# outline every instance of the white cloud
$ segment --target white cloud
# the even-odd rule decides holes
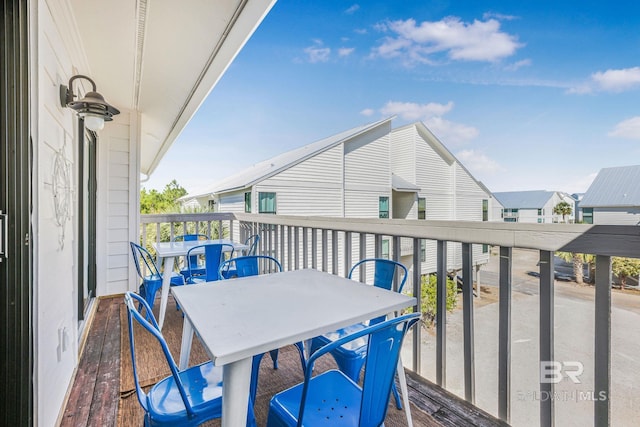
[[[596,91],[615,92],[622,92],[636,87],[640,87],[640,67],[633,67],[624,69],[611,69],[594,73],[590,76],[590,80],[569,89],[567,93],[578,94],[588,94]]]
[[[365,116],[372,116],[375,112],[375,110],[370,108],[367,108],[363,110],[359,113]]]
[[[476,128],[464,124],[452,122],[441,117],[431,117],[424,121],[427,127],[442,141],[448,146],[458,146],[467,142],[477,137],[479,132]]]
[[[618,123],[612,131],[608,133],[609,136],[618,137],[628,139],[636,139],[640,140],[640,116],[637,116]]]
[[[509,21],[513,20],[518,19],[518,17],[513,15],[508,15],[492,12],[487,12],[483,14],[483,19],[487,20],[493,18],[500,20]]]
[[[355,48],[348,48],[344,47],[338,49],[338,55],[341,57],[346,57],[352,54],[355,50]]]
[[[531,59],[524,59],[508,65],[503,68],[507,71],[516,71],[521,68],[523,67],[530,66],[532,63]]]
[[[432,63],[434,54],[445,53],[451,60],[480,61],[494,62],[514,54],[517,49],[523,46],[515,36],[500,31],[500,22],[494,18],[484,21],[473,20],[473,23],[466,23],[455,17],[447,17],[442,20],[434,22],[425,21],[418,25],[414,19],[393,21],[375,27],[380,31],[388,30],[395,35],[386,37],[382,44],[374,48],[372,54],[384,58],[394,58],[402,55],[408,64],[419,62],[424,63]]]
[[[303,50],[307,55],[309,62],[313,63],[324,62],[328,61],[331,53],[331,49],[323,46],[322,40],[314,40],[314,45],[308,47]]]
[[[433,103],[421,104],[406,102],[389,101],[380,111],[384,115],[399,115],[402,119],[411,121],[420,120],[424,120],[436,116],[440,116],[450,111],[453,107],[453,101],[446,104]]]
[[[474,176],[479,175],[494,175],[505,171],[505,169],[496,162],[484,154],[475,150],[462,150],[455,155],[460,161]]]
[[[355,4],[346,9],[344,13],[347,14],[352,14],[359,10],[360,8],[361,7],[357,4]]]
[[[452,110],[454,105],[451,101],[446,104],[434,103],[421,104],[408,102],[389,101],[379,110],[384,116],[394,115],[398,115],[401,119],[409,121],[423,121],[428,128],[446,145],[459,145],[467,142],[477,137],[479,133],[476,128],[464,124],[452,122],[441,117]]]
[[[591,78],[600,89],[604,91],[619,92],[632,88],[635,86],[640,86],[640,67],[632,67],[634,68],[620,69],[610,69],[603,72],[597,72],[592,74]]]

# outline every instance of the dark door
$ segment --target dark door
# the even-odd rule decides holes
[[[0,425],[29,426],[33,424],[33,385],[31,380],[33,371],[32,282],[32,257],[30,245],[31,179],[32,164],[31,159],[32,150],[29,132],[28,15],[28,0],[0,0],[0,113],[0,345]]]
[[[78,264],[78,321],[84,320],[91,299],[95,297],[96,285],[96,201],[97,187],[96,164],[96,133],[85,130],[83,120],[79,120],[78,163]]]

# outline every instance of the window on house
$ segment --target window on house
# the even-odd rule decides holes
[[[482,221],[488,221],[488,201],[487,199],[483,199],[482,202]]]
[[[259,213],[276,214],[276,193],[268,192],[259,192],[258,195],[258,203]]]
[[[482,253],[485,254],[489,252],[489,245],[487,244],[482,244]]]
[[[244,195],[244,209],[245,213],[251,213],[251,192],[245,192]]]
[[[538,216],[540,216],[544,215],[544,213],[543,209],[538,209]]]
[[[389,218],[389,197],[382,196],[380,197],[379,198],[379,218]]]
[[[418,219],[422,219],[422,220],[426,219],[426,198],[418,198]]]
[[[390,259],[390,243],[389,239],[383,239],[381,243],[382,243],[381,254],[381,258],[386,259]]]
[[[216,203],[215,200],[208,200],[208,208],[209,212],[215,212],[215,207]]]
[[[584,208],[582,209],[583,223],[588,224],[593,224],[593,208]]]

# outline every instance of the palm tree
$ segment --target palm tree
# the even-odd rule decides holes
[[[566,262],[572,262],[573,266],[573,274],[575,278],[576,283],[581,284],[584,282],[584,276],[583,272],[584,264],[587,264],[589,267],[589,273],[591,277],[591,267],[595,259],[593,255],[577,253],[565,252],[556,252],[556,256],[562,259]]]
[[[562,215],[563,221],[563,222],[567,222],[565,220],[566,215],[571,215],[573,211],[571,206],[568,202],[564,201],[562,201],[557,204],[553,209],[553,213],[558,215]]]

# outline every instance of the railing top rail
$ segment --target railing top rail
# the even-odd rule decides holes
[[[235,220],[268,224],[397,236],[468,243],[482,244],[540,250],[573,252],[602,255],[640,258],[640,227],[619,225],[559,224],[543,224],[471,221],[447,221],[322,217],[234,213],[201,213],[193,214],[141,215],[141,223],[222,220]]]

